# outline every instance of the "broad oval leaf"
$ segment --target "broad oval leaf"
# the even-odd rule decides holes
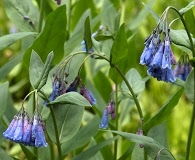
[[[69,140],[65,142],[67,143],[62,144],[62,149],[63,155],[64,155],[72,151],[73,150],[74,150],[83,146],[90,141],[91,137],[95,135],[98,132],[100,119],[98,116],[96,116],[91,120],[84,126],[80,128],[80,130]]]
[[[115,40],[114,38],[114,42],[111,49],[110,61],[111,65],[113,64],[117,64],[121,59],[125,57],[128,52],[128,48],[127,39],[125,31],[125,27],[123,23],[120,28],[116,35]]]
[[[66,26],[66,7],[67,6],[63,5],[57,8],[57,9],[47,16],[45,26],[42,32],[34,42],[28,49],[25,53],[25,55],[24,60],[26,64],[29,64],[29,57],[32,50],[36,51],[38,53],[42,60],[44,60],[47,58],[48,52],[49,54],[52,50],[54,53],[54,57],[55,55],[54,62],[56,63],[60,61],[63,57],[64,53],[64,44],[67,37]]]
[[[87,99],[85,98],[80,94],[76,92],[70,92],[66,93],[58,97],[53,101],[52,101],[46,105],[61,104],[73,104],[81,106],[91,106],[91,105]]]
[[[110,131],[112,132],[122,136],[123,137],[127,139],[132,142],[139,143],[137,144],[141,144],[143,145],[146,152],[152,159],[155,159],[156,156],[160,150],[164,148],[164,147],[154,140],[153,138],[149,137],[136,134],[129,133],[125,132],[117,131]],[[175,159],[171,153],[166,150],[165,150],[160,153],[162,153],[160,157],[161,160],[175,160]]]
[[[38,33],[34,32],[20,32],[16,33],[10,34],[0,37],[0,50],[2,50],[7,47],[9,46],[18,40],[27,36],[31,35],[35,35]]]
[[[161,108],[153,117],[146,122],[144,123],[143,128],[146,133],[150,128],[151,128],[161,123],[167,119],[170,114],[172,110],[177,104],[182,94],[184,89],[183,90],[183,86],[181,89],[177,91],[174,95],[171,96]]]
[[[188,98],[191,102],[194,102],[194,68],[189,74],[186,80],[184,88],[185,88],[185,93]]]
[[[31,84],[34,88],[38,90],[42,88],[46,83],[47,79],[51,66],[53,58],[53,52],[51,52],[49,53],[46,61],[45,64],[43,63],[38,54],[34,51],[32,51],[30,62],[29,72],[30,76],[30,80]]]
[[[145,88],[145,81],[144,81],[139,73],[136,69],[133,68],[129,70],[125,76],[127,79],[135,94],[137,95],[142,92]],[[122,91],[124,91],[124,94],[128,92],[127,91],[129,92],[127,86],[125,82],[123,81],[121,85]]]
[[[191,45],[189,39],[185,30],[175,30],[171,29],[170,32],[170,36],[173,43],[177,45],[185,47],[191,50]],[[195,44],[195,40],[192,36],[193,44]]]
[[[31,56],[29,70],[29,76],[31,85],[32,85],[36,90],[39,84],[39,80],[42,74],[43,68],[44,68],[44,64],[38,54],[34,51],[32,51]]]
[[[84,111],[84,107],[81,107],[77,105],[67,104],[56,104],[52,106],[53,108],[54,115],[57,123],[57,128],[59,136],[59,140],[61,144],[72,138],[78,131],[80,127],[82,118]],[[53,120],[51,113],[50,114],[46,122],[46,126],[48,134],[51,140],[56,143],[55,131],[54,127]]]

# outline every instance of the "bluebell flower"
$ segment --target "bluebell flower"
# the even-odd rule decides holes
[[[84,97],[89,101],[91,105],[95,105],[96,104],[96,100],[92,93],[83,85],[80,89],[80,94]]]
[[[184,53],[180,58],[178,63],[175,68],[174,71],[175,76],[179,78],[184,81],[185,81],[192,68],[189,62],[189,55],[186,53]]]
[[[34,115],[32,119],[33,119],[32,128],[32,132],[31,130],[32,134],[31,137],[32,135],[32,139],[36,139],[38,131],[36,130],[38,130],[38,126],[39,120],[38,113],[35,111]]]
[[[157,68],[155,67],[160,67],[161,69],[163,56],[164,47],[164,43],[161,43],[159,48],[154,57],[150,65],[151,66]]]
[[[18,123],[14,133],[13,139],[12,140],[16,142],[22,142],[23,130],[23,116],[22,115],[18,117]]]
[[[99,128],[104,129],[108,128],[108,119],[109,121],[108,116],[108,112],[107,107],[104,111],[102,118],[100,123]]]
[[[24,145],[33,146],[34,146],[34,139],[32,137],[32,122],[29,122],[26,129],[25,130],[23,135],[23,139],[22,140]]]
[[[165,40],[165,44],[163,57],[162,62],[162,67],[163,69],[167,68],[171,69],[172,67],[171,60],[171,56],[173,56],[169,53],[172,53],[170,45],[170,41],[169,40]]]
[[[38,127],[37,133],[35,141],[35,146],[38,147],[47,147],[48,144],[47,143],[45,139],[43,128],[41,124],[39,124]]]
[[[7,139],[12,140],[14,135],[14,133],[16,129],[18,122],[18,117],[16,114],[13,119],[7,129],[3,134],[3,136]]]
[[[176,81],[176,79],[174,75],[174,73],[172,69],[166,68],[167,69],[163,69],[162,71],[162,73],[163,71],[162,76],[160,80],[167,82],[172,82],[172,83]]]

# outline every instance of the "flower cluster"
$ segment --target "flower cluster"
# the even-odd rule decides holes
[[[174,71],[175,76],[179,78],[184,81],[185,81],[192,68],[189,62],[189,55],[187,54],[183,54],[180,58],[178,63],[175,68]]]
[[[96,100],[91,92],[86,88],[84,84],[82,84],[81,83],[82,83],[80,78],[78,77],[75,78],[73,82],[68,85],[67,84],[66,77],[67,79],[68,74],[65,74],[64,78],[60,78],[58,75],[57,77],[54,73],[53,78],[52,85],[53,87],[52,92],[49,98],[51,102],[52,101],[55,100],[57,97],[63,94],[70,92],[78,92],[89,101],[91,105],[95,105],[96,104]],[[81,89],[80,90],[80,91],[77,90]],[[81,85],[80,87],[80,83],[81,84]]]
[[[143,52],[140,58],[140,64],[148,66],[147,73],[155,78],[160,81],[170,82],[174,82],[176,80],[171,66],[176,64],[176,61],[173,53],[171,49],[171,42],[169,34],[170,28],[169,30],[165,23],[163,26],[166,26],[162,29],[160,29],[160,25],[157,25],[156,29],[153,32],[145,41],[145,47]]]
[[[24,144],[25,145],[36,147],[47,147],[47,142],[46,142],[44,134],[45,126],[44,122],[36,110],[31,120],[29,114],[25,111],[23,107],[20,110],[14,117],[7,129],[3,134],[5,138],[15,142]]]
[[[114,119],[116,118],[115,109],[115,102],[111,99],[104,111],[102,118],[100,123],[99,128],[104,129],[106,129],[108,126],[109,119],[108,116],[110,113],[111,118]]]

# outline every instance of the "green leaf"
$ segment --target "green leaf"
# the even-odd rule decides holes
[[[67,143],[62,144],[62,145],[61,149],[62,147],[63,155],[64,155],[72,151],[73,150],[83,146],[84,145],[90,141],[91,137],[95,135],[97,133],[99,126],[100,118],[97,116],[95,117],[91,120],[84,126],[79,129],[79,131],[69,140],[65,142]]]
[[[110,61],[111,65],[113,64],[117,64],[120,60],[124,58],[128,52],[128,51],[127,47],[128,49],[127,39],[125,31],[125,27],[123,23],[120,28],[116,35],[114,42],[111,49]]]
[[[31,35],[35,35],[38,33],[32,32],[18,32],[20,33],[16,33],[10,34],[0,37],[0,50],[2,50],[7,47],[9,46],[18,40],[27,36]]]
[[[30,82],[32,86],[33,86],[36,90],[40,82],[40,78],[42,74],[44,66],[44,64],[38,54],[33,50],[31,56],[30,61],[29,72]]]
[[[58,132],[59,134],[59,140],[61,144],[67,141],[73,137],[78,131],[80,127],[83,114],[84,110],[84,107],[81,107],[77,105],[65,104],[61,105],[55,104],[54,106],[53,104],[54,115],[56,119]],[[51,112],[46,122],[46,126],[48,134],[51,140],[56,143],[55,131],[54,129],[53,120],[51,114]]]
[[[151,137],[143,136],[136,134],[129,133],[125,132],[115,131],[110,131],[112,132],[122,136],[132,142],[139,143],[137,144],[141,144],[143,145],[146,152],[151,158],[155,159],[156,156],[159,151],[163,148],[165,148],[157,142],[152,138]],[[166,150],[162,151],[164,152],[160,152],[162,153],[160,157],[161,160],[174,160],[175,158]]]
[[[48,75],[50,70],[53,58],[53,52],[51,52],[49,53],[46,61],[45,64],[43,63],[38,54],[34,51],[32,51],[31,57],[29,70],[31,71],[29,71],[30,77],[30,81],[33,87],[38,90],[40,89],[46,84]]]
[[[151,137],[156,141],[163,146],[167,148],[169,148],[168,141],[166,126],[167,125],[163,122],[162,124],[152,127],[149,131],[147,135],[147,136]]]
[[[46,105],[62,104],[73,104],[81,106],[91,106],[91,105],[87,99],[85,98],[80,94],[76,92],[70,92],[66,93],[57,97],[54,101],[52,101]]]
[[[152,15],[156,21],[156,23],[158,23],[160,19],[156,13],[146,4],[142,2],[142,3],[145,7]]]
[[[191,71],[188,76],[185,83],[184,90],[185,88],[185,93],[189,100],[194,103],[194,69],[192,70]]]
[[[48,54],[45,64],[44,65],[44,67],[42,73],[38,81],[38,85],[37,89],[39,90],[40,89],[46,84],[48,76],[51,66],[54,55],[53,51]]]
[[[177,45],[185,47],[191,50],[191,47],[189,39],[185,30],[175,30],[171,29],[170,32],[170,36],[173,43]],[[195,44],[195,40],[193,37],[192,39],[194,44]]]
[[[195,2],[193,1],[191,2],[185,7],[179,10],[180,14],[183,14],[195,6]]]
[[[0,160],[13,160],[1,147],[0,149]]]
[[[89,49],[93,48],[92,47],[91,31],[90,26],[90,20],[88,16],[85,21],[85,26],[84,35],[84,39],[86,47],[86,51],[89,52]]]
[[[82,152],[72,159],[75,160],[80,160],[82,159],[87,160],[91,158],[96,155],[99,150],[107,145],[108,145],[119,138],[118,136],[111,138],[107,140],[92,147],[87,150]]]
[[[60,61],[63,57],[64,53],[64,45],[66,38],[67,35],[66,30],[66,6],[64,5],[57,8],[57,9],[47,16],[46,23],[42,33],[41,33],[31,46],[32,47],[29,47],[25,54],[24,61],[25,59],[26,64],[28,64],[29,58],[29,56],[32,50],[33,50],[38,53],[42,60],[44,60],[47,58],[48,52],[49,54],[52,50],[54,53],[54,63],[56,63]]]
[[[136,144],[134,148],[131,156],[131,160],[143,160],[144,158],[144,148],[140,148],[140,145],[138,144]]]
[[[135,94],[136,95],[137,95],[142,92],[145,88],[145,82],[142,78],[138,71],[135,69],[133,68],[129,70],[125,76],[127,79]],[[124,94],[128,91],[129,93],[128,88],[125,82],[123,81],[121,85],[121,88],[123,92],[124,90]]]
[[[1,101],[0,110],[0,117],[2,117],[5,111],[7,105],[8,99],[8,90],[9,84],[10,83],[6,82],[0,85],[0,103]]]
[[[170,97],[167,101],[155,115],[146,122],[145,122],[143,126],[143,130],[146,132],[151,128],[161,123],[166,120],[171,113],[172,109],[176,106],[182,94],[184,89],[182,88],[178,90],[175,94]]]
[[[108,77],[104,76],[106,75],[100,71],[99,71],[94,78],[95,85],[97,89],[105,101],[106,102],[108,102],[110,98],[110,95],[112,91],[112,87],[109,81]]]
[[[38,24],[39,18],[39,13],[37,9],[32,2],[32,1],[21,0],[17,1],[9,0],[4,0],[4,4],[7,15],[19,30],[26,32],[31,31],[36,31],[38,27],[37,28]],[[28,16],[32,22],[34,24],[29,23],[30,21],[25,19],[24,16]]]

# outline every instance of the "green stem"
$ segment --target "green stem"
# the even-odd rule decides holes
[[[59,160],[63,160],[62,155],[61,149],[61,145],[59,139],[59,135],[57,127],[57,124],[53,109],[53,106],[50,106],[50,109],[53,121],[55,133],[56,139],[56,143],[58,150]]]
[[[51,105],[50,108],[51,115],[53,120],[54,128],[56,139],[56,143],[58,150],[59,160],[63,160],[61,149],[61,145],[59,139],[59,135],[57,127],[57,123],[53,109],[53,105]],[[47,101],[47,102],[51,101],[46,97],[48,96],[44,96],[46,95],[40,90],[39,93],[41,93],[41,94]]]
[[[43,19],[44,15],[43,17],[44,13],[44,11],[46,0],[41,0],[40,3],[40,13],[39,20],[38,33],[40,33],[42,29]]]
[[[114,64],[112,64],[112,67],[116,69],[116,70],[120,75],[124,81],[128,88],[132,96],[132,98],[133,98],[139,114],[141,120],[142,119],[143,120],[144,119],[141,107],[137,98],[133,90],[125,76],[118,67],[119,66],[117,66]],[[98,56],[110,63],[110,61],[104,56],[97,54],[93,54]]]
[[[191,147],[191,143],[192,139],[193,131],[195,120],[195,103],[193,103],[192,115],[190,125],[188,136],[187,144],[186,149],[186,153],[185,160],[189,160]],[[172,7],[167,8],[168,11],[169,8],[174,10],[179,16],[183,24],[188,36],[190,42],[192,54],[194,58],[195,56],[195,51],[193,43],[192,38],[189,31],[186,23],[183,17],[177,9],[171,6]],[[195,84],[194,86],[194,92],[195,90]],[[194,95],[194,101],[195,99],[195,93]],[[194,75],[195,73],[195,68],[194,70]],[[195,78],[194,80],[194,85],[195,83]]]
[[[143,119],[143,115],[141,107],[137,98],[133,90],[125,76],[118,67],[119,66],[114,65],[113,66],[123,79],[127,86],[132,96],[132,98],[133,98],[137,108],[140,118],[141,119]]]
[[[115,125],[117,131],[118,129],[118,122],[119,118],[118,109],[118,94],[117,89],[118,91],[118,86],[116,83],[116,87],[115,98],[116,96],[115,101],[115,105],[116,103],[115,107],[116,119],[115,118],[116,127]],[[118,145],[118,140],[114,141],[114,159],[117,160]]]

